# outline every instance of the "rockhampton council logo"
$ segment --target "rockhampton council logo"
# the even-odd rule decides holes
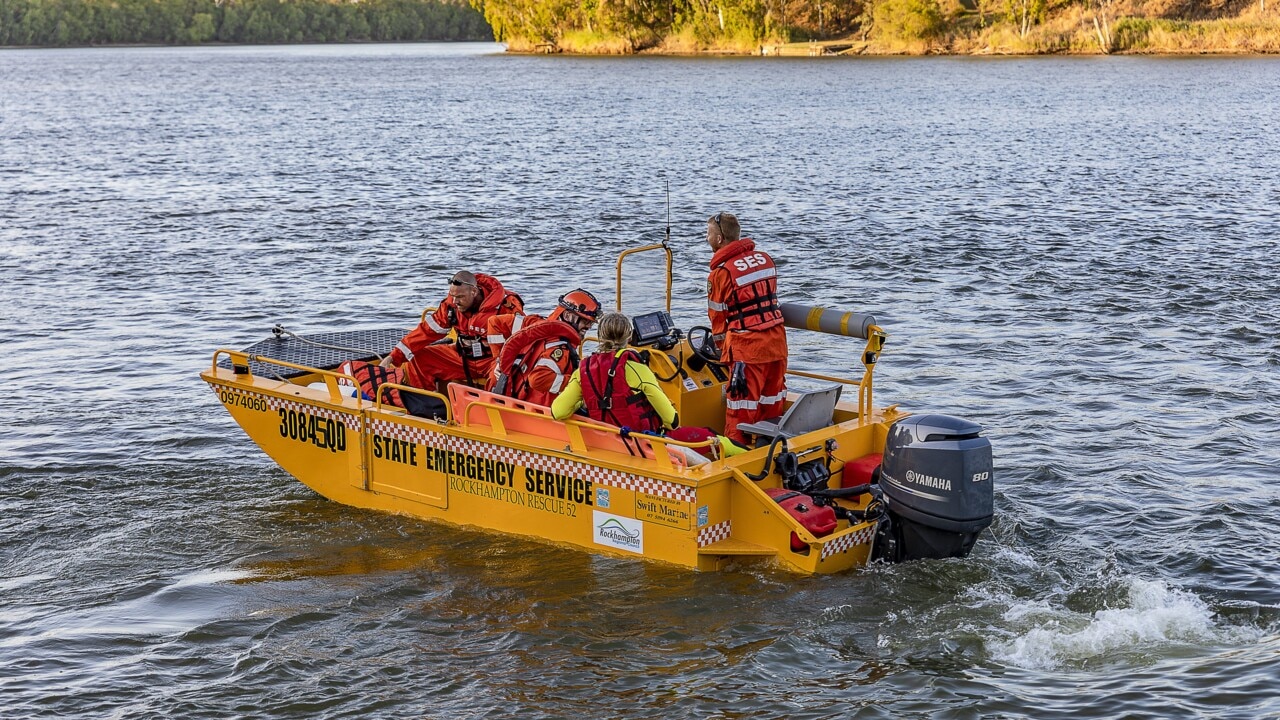
[[[643,553],[643,525],[642,521],[593,510],[593,541],[598,544],[636,553]]]

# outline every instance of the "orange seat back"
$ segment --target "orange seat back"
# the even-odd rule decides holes
[[[571,442],[565,423],[554,419],[549,407],[515,399],[452,382],[448,387],[454,417],[461,425],[469,427],[491,428],[492,424],[486,405],[515,409],[535,414],[539,417],[515,413],[503,413],[501,421],[507,432],[525,434],[567,443]],[[580,425],[600,427],[599,431],[590,427],[581,427],[582,436],[587,448],[631,456],[657,457],[658,450],[649,438],[640,434],[632,435],[628,441],[618,435],[610,424],[575,415],[574,420]],[[667,452],[676,468],[687,468],[687,461],[682,452],[673,448],[666,448]]]

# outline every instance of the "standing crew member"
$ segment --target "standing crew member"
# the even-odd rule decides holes
[[[450,280],[448,294],[435,311],[405,336],[382,362],[383,366],[404,366],[407,384],[420,389],[442,391],[448,382],[462,382],[472,385],[485,384],[495,361],[487,339],[487,321],[496,314],[523,313],[523,303],[519,295],[507,292],[498,280],[488,275],[459,271]],[[436,344],[452,330],[457,334],[453,343]]]
[[[488,324],[489,341],[498,358],[489,390],[521,400],[547,406],[564,389],[568,377],[579,367],[577,349],[600,313],[601,306],[595,296],[581,288],[561,296],[556,307],[545,320],[536,315],[500,315],[492,317]]]
[[[567,419],[578,409],[584,407],[589,417],[637,432],[654,432],[678,427],[678,415],[670,400],[664,393],[651,369],[641,361],[637,352],[626,347],[632,333],[631,321],[622,313],[608,313],[600,319],[598,331],[600,340],[597,352],[584,359],[564,390],[552,404],[553,416],[559,420]]]
[[[707,241],[714,252],[708,282],[708,312],[714,337],[722,349],[722,357],[731,367],[731,376],[726,391],[726,411],[725,434],[734,441],[746,444],[746,439],[737,426],[782,415],[788,352],[785,329],[777,297],[777,275],[774,261],[767,253],[757,250],[752,239],[740,237],[740,226],[736,216],[723,211],[707,220]]]

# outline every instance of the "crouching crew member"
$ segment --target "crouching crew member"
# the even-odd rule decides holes
[[[745,443],[746,439],[737,425],[782,415],[788,352],[787,340],[777,296],[777,274],[773,259],[766,253],[757,249],[752,239],[740,238],[739,220],[731,213],[720,213],[707,220],[707,240],[714,252],[708,282],[708,313],[716,341],[722,347],[722,357],[730,366],[731,378],[726,390],[726,411],[725,434],[736,442]]]
[[[489,377],[495,359],[487,339],[487,322],[493,315],[523,313],[523,303],[519,295],[506,291],[498,280],[488,275],[459,271],[450,280],[448,294],[433,313],[400,340],[380,365],[404,367],[406,384],[423,389],[443,392],[448,382],[459,382],[483,386]],[[455,331],[456,339],[453,343],[436,344],[451,332]]]
[[[677,412],[650,368],[642,362],[637,352],[626,347],[632,333],[631,321],[624,314],[608,312],[600,320],[598,331],[600,340],[597,352],[584,359],[552,406],[553,417],[560,420],[567,419],[581,407],[589,417],[637,432],[658,432],[678,426]]]
[[[555,309],[544,319],[534,315],[517,316],[499,315],[489,319],[488,332],[491,347],[501,347],[489,389],[493,392],[545,406],[563,391],[569,377],[579,366],[577,348],[599,315],[601,307],[597,299],[588,291],[577,289],[561,296]]]
[[[637,432],[665,434],[676,440],[693,443],[714,439],[718,442],[715,450],[699,449],[702,453],[711,456],[733,456],[745,451],[743,447],[704,428],[679,428],[678,414],[670,400],[662,390],[655,375],[637,352],[626,347],[632,333],[632,324],[626,316],[619,313],[608,313],[601,318],[598,330],[600,341],[598,351],[585,359],[577,371],[573,373],[565,390],[552,404],[553,417],[561,421],[583,407],[589,417]]]

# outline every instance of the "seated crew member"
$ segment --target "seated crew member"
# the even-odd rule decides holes
[[[488,324],[489,341],[498,358],[488,390],[524,401],[546,406],[563,390],[567,379],[578,367],[577,349],[600,313],[601,306],[595,296],[581,288],[561,296],[555,309],[544,319],[534,315],[500,315],[492,317]]]
[[[462,382],[473,385],[483,384],[490,374],[494,360],[487,338],[487,321],[496,314],[523,313],[523,303],[519,295],[506,291],[498,280],[488,275],[459,271],[450,280],[448,294],[436,309],[402,339],[380,364],[384,366],[404,367],[406,384],[426,390],[443,391],[447,382]],[[451,330],[456,334],[455,342],[438,344]]]
[[[586,358],[572,375],[567,386],[551,405],[554,419],[565,420],[581,408],[585,408],[588,417],[635,431],[655,434],[679,428],[678,414],[670,400],[662,390],[656,377],[637,352],[626,347],[632,333],[632,324],[624,314],[610,312],[600,319],[598,331],[600,339],[598,351]],[[716,436],[721,456],[737,455],[747,450],[722,436]],[[692,443],[704,438],[699,430],[680,440]],[[708,439],[713,433],[705,433]]]
[[[725,434],[734,441],[746,444],[746,439],[737,426],[782,415],[788,352],[786,334],[777,297],[777,275],[774,261],[749,238],[741,238],[738,219],[730,213],[719,213],[707,220],[707,241],[714,252],[708,282],[708,314],[716,341],[722,343],[722,358],[732,369],[732,378],[726,389]]]
[[[583,359],[579,368],[572,375],[567,386],[552,405],[553,416],[560,421],[566,419],[580,408],[585,408],[588,417],[639,432],[655,432],[678,427],[678,415],[670,400],[664,393],[651,369],[641,361],[637,352],[626,347],[632,333],[631,321],[622,313],[608,313],[600,319],[598,331],[600,340],[597,352]]]

